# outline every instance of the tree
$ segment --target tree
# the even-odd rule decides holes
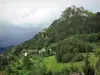
[[[24,69],[31,70],[32,64],[32,63],[28,56],[25,56],[23,60],[23,66],[22,66]]]
[[[6,67],[5,71],[5,75],[10,75],[11,73],[15,73],[14,72],[9,65],[8,67]]]
[[[61,62],[62,60],[63,53],[62,52],[58,52],[56,55],[57,62]]]
[[[96,65],[96,75],[100,75],[100,56],[98,56],[98,59]]]
[[[87,54],[85,59],[84,64],[83,71],[85,75],[94,75],[94,71],[93,67],[91,67],[89,59],[89,54]]]

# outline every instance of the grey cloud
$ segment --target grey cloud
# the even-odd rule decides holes
[[[17,45],[29,39],[30,39],[37,33],[42,29],[38,28],[26,28],[15,26],[10,24],[2,23],[4,24],[0,24],[0,47],[7,47],[13,45]]]

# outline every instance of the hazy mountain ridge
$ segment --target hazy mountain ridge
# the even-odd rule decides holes
[[[0,53],[1,53],[8,49],[9,48],[0,48]]]
[[[0,53],[3,53],[8,49],[14,46],[10,46],[8,47],[1,47],[0,49]]]

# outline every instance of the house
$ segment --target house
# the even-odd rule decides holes
[[[25,52],[24,56],[27,56],[27,52]]]

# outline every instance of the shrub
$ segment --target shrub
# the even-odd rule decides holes
[[[61,75],[70,75],[70,70],[69,70],[66,68],[62,69],[62,70],[60,74]]]
[[[75,55],[72,60],[72,61],[76,61],[74,62],[79,61],[80,61],[84,60],[84,56],[81,54],[75,54]]]
[[[65,53],[62,57],[62,61],[63,63],[67,63],[71,61],[74,55],[72,54],[74,53],[67,53],[66,55]]]

